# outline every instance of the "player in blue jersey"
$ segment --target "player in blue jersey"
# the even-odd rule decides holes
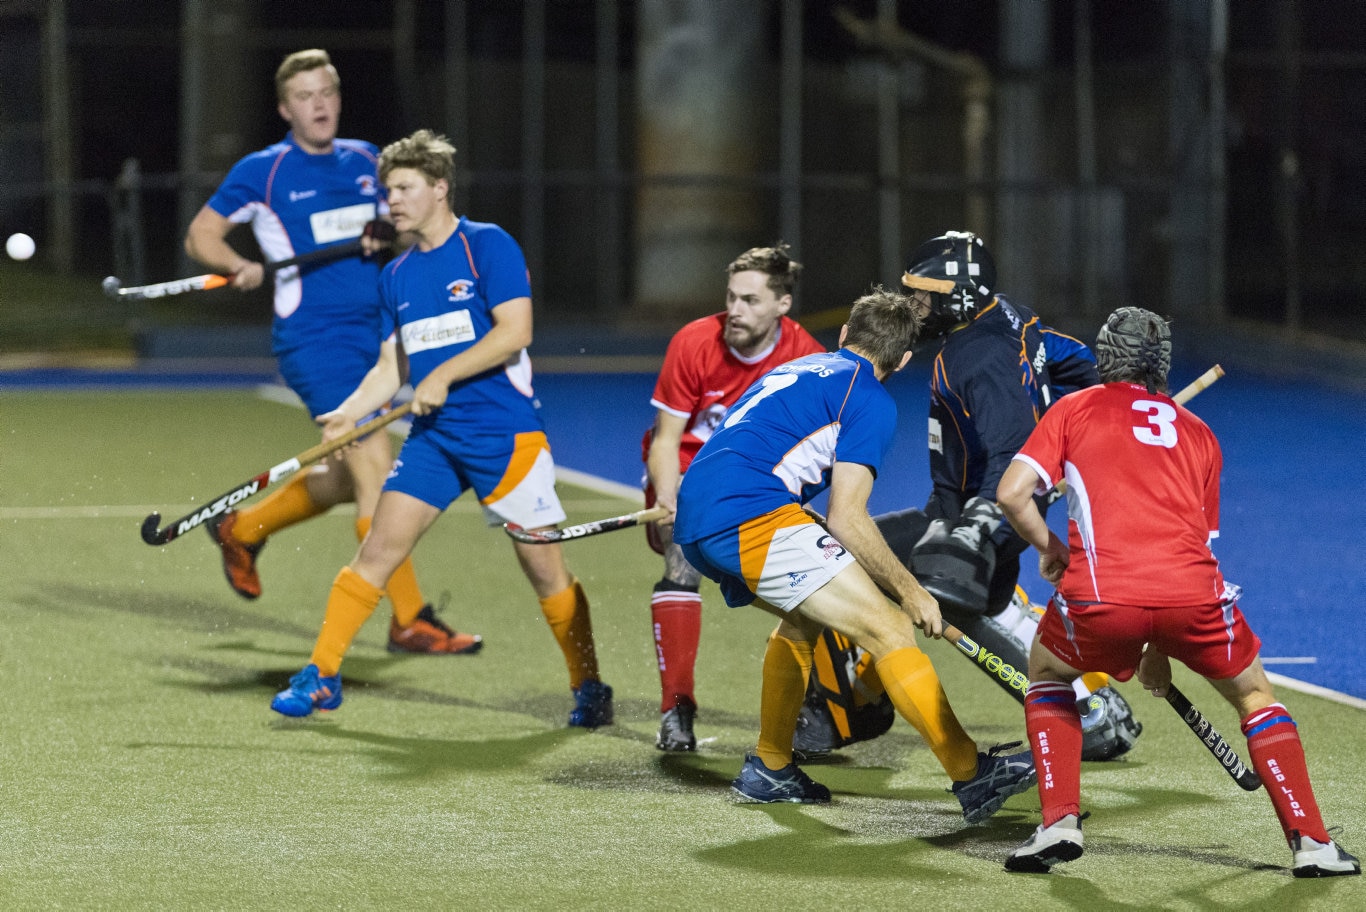
[[[451,206],[455,150],[443,137],[423,129],[385,148],[378,165],[396,228],[417,242],[385,267],[381,282],[381,327],[384,337],[376,364],[337,409],[323,416],[325,438],[335,439],[394,396],[406,371],[414,389],[414,425],[384,486],[372,528],[351,564],[336,576],[311,662],[272,701],[273,710],[298,717],[341,704],[340,666],[347,647],[375,607],[392,572],[406,560],[422,534],[457,497],[473,488],[491,524],[515,523],[529,529],[551,528],[565,517],[555,491],[554,466],[530,382],[531,368],[525,349],[532,339],[532,307],[527,266],[519,246],[502,227],[455,216]],[[588,600],[567,567],[559,545],[512,544],[563,653],[575,702],[568,724],[589,729],[613,722],[612,689],[599,678]]]
[[[279,114],[291,127],[284,140],[239,161],[190,225],[184,244],[190,256],[220,273],[231,274],[233,287],[245,292],[262,285],[264,266],[241,255],[226,240],[236,226],[250,223],[264,257],[273,262],[359,239],[373,254],[394,231],[381,217],[387,211],[376,171],[378,151],[374,144],[336,137],[341,104],[339,76],[326,51],[311,49],[287,55],[275,74]],[[377,261],[352,256],[311,267],[280,270],[274,278],[272,342],[281,375],[314,417],[336,409],[378,358],[380,338]],[[255,559],[272,533],[320,514],[340,503],[357,503],[356,535],[365,538],[393,455],[386,434],[367,436],[343,461],[332,461],[301,475],[251,508],[219,514],[206,527],[222,553],[225,576],[233,589],[246,598],[257,598],[262,590]],[[452,631],[425,602],[409,561],[390,580],[388,591],[393,608],[389,642],[390,651],[447,654],[478,651],[482,638]]]
[[[758,743],[731,786],[743,799],[761,802],[826,802],[831,794],[793,763],[793,737],[810,673],[814,645],[824,627],[832,628],[867,649],[898,712],[920,732],[950,777],[969,824],[987,819],[1011,796],[1028,788],[1036,781],[1029,751],[1007,755],[1003,744],[982,753],[960,726],[927,655],[916,646],[915,629],[937,638],[943,627],[938,604],[893,554],[867,512],[867,497],[895,433],[896,406],[883,381],[905,365],[922,323],[911,298],[878,289],[854,302],[837,352],[805,356],[774,369],[752,386],[730,409],[685,474],[678,495],[674,539],[691,565],[718,582],[729,606],[754,604],[781,618],[764,657]],[[829,489],[828,514],[822,522],[803,509],[808,500]]]

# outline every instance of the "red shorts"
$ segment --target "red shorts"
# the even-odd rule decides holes
[[[1038,630],[1041,644],[1061,660],[1074,668],[1108,673],[1120,681],[1128,681],[1136,671],[1145,644],[1151,643],[1157,650],[1209,679],[1229,679],[1244,671],[1256,657],[1262,644],[1234,603],[1218,603],[1188,607],[1151,608],[1102,603],[1067,605],[1055,597],[1049,604]]]

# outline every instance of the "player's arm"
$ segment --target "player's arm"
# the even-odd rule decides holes
[[[1069,561],[1070,555],[1067,547],[1047,525],[1034,499],[1041,478],[1030,464],[1019,459],[1012,461],[1006,470],[996,491],[997,504],[1017,533],[1039,552],[1039,574],[1049,582],[1056,585]]]
[[[655,494],[656,504],[669,510],[671,514],[658,522],[664,525],[672,524],[676,507],[676,494],[681,478],[680,463],[681,438],[686,428],[688,419],[660,409],[656,413],[646,465],[648,477]]]
[[[354,428],[357,421],[388,404],[401,386],[400,353],[395,339],[391,337],[381,344],[379,358],[354,391],[334,410],[317,417],[316,422],[323,426],[323,438],[329,440],[338,437]]]
[[[1079,340],[1048,327],[1042,327],[1042,333],[1051,391],[1054,399],[1073,391],[1098,384],[1099,378],[1095,356],[1087,346]]]
[[[533,322],[531,298],[523,296],[503,302],[491,309],[492,326],[486,334],[471,346],[441,364],[419,383],[415,390],[412,410],[415,415],[425,415],[443,406],[452,384],[504,364],[532,343]]]
[[[196,215],[188,228],[184,243],[186,254],[218,274],[232,275],[232,286],[241,291],[248,291],[259,287],[263,282],[265,273],[263,264],[248,259],[240,254],[226,241],[226,237],[237,225],[205,204]]]
[[[936,637],[942,635],[943,623],[937,601],[916,580],[890,549],[868,512],[867,503],[874,479],[873,472],[866,466],[857,463],[836,461],[832,468],[826,527],[853,556],[878,586],[893,597],[918,627],[928,635]]]

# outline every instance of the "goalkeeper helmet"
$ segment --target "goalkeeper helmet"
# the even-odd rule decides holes
[[[931,310],[925,319],[925,336],[941,335],[958,324],[969,321],[992,301],[996,277],[994,260],[980,237],[970,232],[951,231],[920,245],[912,254],[901,282],[907,289],[930,292]]]

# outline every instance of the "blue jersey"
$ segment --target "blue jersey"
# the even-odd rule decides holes
[[[875,375],[871,362],[846,349],[835,352],[810,355],[777,367],[756,383],[733,405],[682,477],[673,537],[676,543],[688,543],[733,528],[787,504],[805,504],[828,487],[834,461],[866,465],[876,476],[895,434],[897,414],[894,400]]]
[[[307,154],[289,134],[283,141],[237,161],[207,206],[236,224],[250,223],[264,257],[273,262],[359,238],[365,224],[386,209],[377,175],[377,148],[359,140],[335,139],[331,153]],[[366,340],[372,351],[371,366],[378,357],[378,265],[357,256],[315,266],[281,270],[275,274],[274,315],[272,338],[275,353],[280,356],[315,348],[318,371],[328,371],[327,342],[349,333]],[[349,380],[352,388],[359,383],[362,374]]]
[[[438,366],[474,345],[492,329],[494,307],[510,300],[530,296],[530,282],[524,257],[517,242],[498,225],[470,221],[461,217],[453,234],[440,246],[427,252],[413,246],[384,268],[380,282],[382,338],[396,340],[408,358],[411,382],[415,387]],[[456,433],[508,434],[543,429],[532,387],[530,362],[524,350],[506,364],[452,384],[444,407],[414,421],[438,426]]]

